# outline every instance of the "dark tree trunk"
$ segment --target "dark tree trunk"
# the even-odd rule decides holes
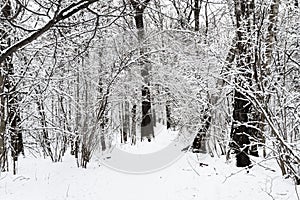
[[[72,136],[71,145],[71,155],[74,155],[75,158],[78,159],[79,149],[79,141],[80,143],[79,138],[79,136],[78,131],[75,131],[73,138]]]
[[[11,55],[2,62],[0,62],[0,115],[0,163],[1,171],[5,171],[5,167],[7,162],[7,158],[6,139],[6,108],[5,110],[7,99],[6,98],[5,91],[6,93],[5,85],[7,85],[7,70],[11,61]],[[9,44],[9,34],[7,30],[5,30],[6,26],[4,26],[3,29],[0,29],[0,39],[1,37],[0,49],[1,51],[5,49]],[[1,18],[9,17],[10,16],[11,8],[10,1],[3,2],[3,0],[0,4],[1,10],[0,9],[0,14]],[[6,3],[5,5],[3,4]]]
[[[151,104],[150,81],[150,73],[149,75],[150,68],[149,64],[147,60],[147,56],[144,54],[146,49],[145,49],[144,45],[145,39],[145,34],[143,18],[143,13],[146,7],[150,0],[146,0],[143,2],[138,1],[134,0],[130,0],[131,4],[135,10],[135,20],[136,26],[138,33],[138,39],[140,46],[140,55],[141,57],[140,64],[142,68],[141,71],[141,76],[143,77],[142,96],[142,111],[141,134],[141,140],[143,140],[143,138],[148,138],[148,142],[152,140],[150,139],[154,137],[153,117],[151,111]]]
[[[208,33],[208,21],[209,23],[208,18],[208,3],[210,2],[206,1],[205,6],[205,37],[207,41]]]
[[[5,102],[4,87],[6,80],[7,76],[3,73],[2,67],[4,67],[7,65],[5,60],[5,62],[4,63],[0,63],[1,67],[0,74],[0,169],[1,171],[5,171],[5,164],[7,160],[6,159],[7,155],[6,154],[6,143],[5,145],[6,140],[5,133],[6,135],[5,111]],[[4,38],[3,35],[4,31],[0,30],[1,32],[1,37]],[[1,45],[1,49],[2,51],[2,47]]]
[[[151,106],[150,95],[150,91],[148,86],[143,86],[142,91],[142,99],[143,97],[142,104],[142,113],[141,132],[141,139],[146,138],[149,140],[147,141],[151,141],[151,137],[152,139],[154,136],[154,129],[152,119]]]
[[[100,129],[101,133],[100,132],[101,136],[100,134],[101,149],[103,151],[107,150],[106,149],[105,135],[104,134],[105,128],[104,124],[102,125],[101,123],[101,131]]]
[[[107,150],[106,149],[105,130],[109,121],[108,112],[106,111],[106,107],[108,102],[106,94],[104,92],[103,83],[101,77],[99,80],[99,98],[100,102],[101,102],[99,107],[100,107],[98,112],[102,114],[99,115],[98,113],[97,120],[98,122],[99,120],[100,126],[100,136],[101,150],[103,151]],[[129,116],[128,112],[125,107],[125,109],[126,113],[125,114],[125,120],[127,120],[128,121],[126,125],[128,126],[127,130],[128,129],[129,131]],[[126,106],[126,103],[128,104],[128,102],[126,102],[125,101],[125,105]],[[129,105],[128,106],[129,108]]]
[[[166,106],[166,113],[167,125],[167,129],[170,129],[172,125],[171,116],[171,112],[170,103],[171,102],[167,101]]]
[[[166,105],[165,110],[166,108],[165,112],[166,110],[166,117],[167,129],[171,129],[169,128],[174,127],[174,124],[171,117],[171,107],[170,94],[170,90],[167,86],[165,89],[167,101],[166,99]]]
[[[21,130],[20,125],[21,120],[20,115],[18,108],[18,101],[14,95],[15,91],[8,90],[10,94],[9,96],[8,94],[9,99],[8,100],[9,104],[8,105],[8,121],[7,126],[8,124],[8,130],[10,134],[11,142],[11,153],[13,161],[13,173],[16,174],[16,163],[18,159],[19,154],[23,153],[24,155],[23,143],[23,139]]]
[[[132,136],[131,134],[131,140],[132,138],[131,144],[134,145],[136,144],[136,112],[137,106],[138,105],[134,104],[131,111],[132,113],[132,123],[131,132]]]
[[[193,30],[198,31],[200,30],[199,20],[200,22],[199,18],[200,16],[200,12],[202,1],[203,0],[195,0],[194,3],[194,15],[195,29]]]
[[[129,126],[129,104],[126,100],[123,104],[122,102],[121,108],[121,112],[120,112],[122,120],[122,130],[121,128],[122,136],[122,142],[125,143],[128,141],[130,127]]]
[[[46,156],[50,156],[52,161],[54,161],[53,153],[51,149],[51,146],[48,132],[47,127],[46,115],[45,113],[44,104],[43,100],[39,98],[36,103],[37,104],[37,108],[40,116],[40,121],[42,128],[42,132],[41,145],[43,149],[44,153]],[[39,95],[41,94],[40,89],[36,89],[36,94]]]
[[[249,122],[248,115],[249,111],[250,113],[250,109],[251,105],[245,96],[239,92],[240,91],[235,90],[234,99],[233,121],[231,132],[231,136],[234,142],[234,146],[237,154],[236,159],[237,157],[237,165],[238,167],[242,167],[249,166],[251,163],[249,158],[247,154],[248,154],[249,147],[250,143],[249,136],[251,133],[248,131],[250,130],[245,124]],[[243,125],[238,125],[241,123]]]
[[[5,164],[7,161],[7,151],[5,143],[6,137],[6,133],[9,133],[10,141],[11,153],[13,160],[13,173],[16,174],[16,163],[18,159],[18,155],[21,153],[24,153],[23,148],[23,144],[22,133],[20,127],[20,114],[18,102],[19,98],[19,95],[16,89],[14,78],[14,71],[12,61],[12,55],[10,55],[0,63],[0,102],[0,138],[0,166],[4,168],[1,169],[4,170]],[[4,25],[4,30],[1,29],[0,32],[1,43],[0,50],[3,50],[11,45],[11,37],[9,34],[10,27]],[[5,4],[0,3],[1,11],[0,16],[4,18],[9,18],[12,14],[12,10],[11,3],[9,0],[4,2]],[[5,31],[5,27],[7,28]]]
[[[249,118],[253,106],[247,97],[245,92],[252,83],[252,74],[251,70],[253,69],[253,53],[251,52],[252,42],[250,37],[251,33],[251,20],[253,16],[254,12],[253,5],[254,7],[254,2],[251,0],[235,0],[235,13],[237,30],[236,33],[236,47],[237,52],[236,59],[236,67],[239,72],[235,78],[236,84],[236,88],[234,92],[233,115],[233,121],[231,131],[231,137],[233,141],[234,141],[232,145],[235,149],[237,162],[236,165],[239,167],[244,167],[252,165],[250,159],[248,155],[249,151],[250,141],[249,137],[253,135],[253,129],[248,126],[251,122]]]
[[[203,118],[203,125],[199,130],[195,138],[194,139],[192,146],[192,151],[195,153],[207,153],[206,144],[207,141],[206,140],[207,132],[211,124],[211,116],[206,113],[205,114]]]

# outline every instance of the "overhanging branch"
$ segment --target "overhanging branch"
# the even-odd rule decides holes
[[[3,51],[0,56],[0,63],[4,62],[8,57],[23,47],[37,39],[39,37],[46,32],[56,24],[59,22],[68,18],[80,11],[86,8],[90,5],[100,0],[81,0],[76,3],[73,3],[68,6],[60,11],[59,10],[57,15],[56,15],[47,23],[44,26],[25,38],[12,45]]]

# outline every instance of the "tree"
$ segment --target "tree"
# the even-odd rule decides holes
[[[22,138],[20,128],[21,115],[19,106],[21,100],[17,90],[19,85],[25,81],[23,80],[14,81],[14,61],[16,60],[26,65],[30,65],[34,59],[25,56],[22,58],[18,57],[24,52],[24,47],[29,46],[38,41],[47,33],[58,30],[59,35],[63,35],[63,31],[61,31],[60,26],[63,26],[63,21],[69,27],[73,25],[72,23],[68,24],[67,20],[85,11],[91,14],[97,22],[100,17],[96,9],[92,10],[90,6],[101,1],[95,0],[83,0],[68,2],[58,2],[44,1],[37,3],[32,9],[26,2],[18,1],[12,5],[11,1],[3,0],[0,5],[1,9],[1,22],[1,47],[0,62],[1,66],[0,81],[1,102],[0,135],[0,164],[3,170],[7,159],[7,151],[6,147],[12,146],[12,155],[14,163],[17,159],[17,155],[22,151]],[[46,154],[51,156],[53,161],[57,160],[54,156],[56,152],[53,153],[50,147],[50,140],[47,128],[47,115],[45,111],[44,99],[36,100],[43,129],[42,145]],[[66,119],[67,115],[63,101],[63,97],[59,95],[58,100],[52,110],[54,114],[63,116],[65,117],[52,117],[52,119],[57,118],[61,118],[65,123],[59,123],[64,133],[68,129]],[[50,38],[55,38],[56,40],[53,50],[55,55],[60,47],[55,32],[54,37],[50,36]],[[42,95],[49,85],[49,81],[44,89],[35,88],[37,95]],[[60,150],[64,153],[65,147],[63,143]],[[96,31],[98,26],[96,23],[92,30]],[[54,57],[54,65],[53,69],[55,68],[57,57]],[[43,63],[47,59],[36,59]],[[59,138],[56,138],[56,144],[60,143]],[[26,18],[26,23],[20,23]],[[23,76],[27,73],[26,69],[22,75]],[[61,139],[66,142],[64,135]],[[13,38],[12,33],[18,36]],[[92,39],[89,39],[87,43],[89,44]],[[11,144],[5,144],[7,140]],[[87,49],[83,48],[82,53]],[[49,73],[51,77],[53,71]],[[53,149],[58,150],[57,146]],[[58,158],[60,161],[60,152]]]
[[[152,114],[151,103],[150,80],[150,64],[148,60],[147,62],[147,55],[145,39],[145,32],[144,25],[143,14],[150,0],[142,1],[130,0],[131,4],[135,11],[135,17],[134,15],[136,25],[139,45],[139,53],[141,57],[139,63],[141,67],[141,76],[143,77],[142,96],[142,111],[141,134],[141,139],[146,138],[150,141],[154,136],[153,118]]]
[[[68,5],[62,7],[62,5],[60,4],[56,4],[52,3],[55,9],[52,17],[49,21],[42,25],[42,27],[38,29],[30,31],[34,33],[29,34],[22,39],[13,44],[12,44],[3,50],[2,51],[0,55],[0,63],[4,62],[9,56],[16,52],[21,48],[31,43],[60,22],[76,14],[82,10],[87,8],[94,3],[95,3],[100,0],[79,0],[79,1],[71,3]],[[21,6],[26,8],[25,5],[24,5],[19,2]],[[48,11],[49,13],[51,10],[52,6],[51,6]],[[6,18],[7,22],[11,19]]]
[[[251,19],[252,19],[254,10],[254,1],[250,0],[236,0],[235,3],[236,31],[236,52],[237,50],[236,59],[236,68],[238,72],[235,77],[235,84],[239,87],[236,87],[234,91],[233,114],[233,120],[231,132],[231,136],[234,142],[233,146],[235,147],[237,162],[237,167],[242,167],[249,166],[251,162],[248,156],[249,151],[250,139],[249,137],[253,135],[253,131],[250,127],[250,121],[249,116],[252,111],[252,105],[245,94],[240,88],[247,90],[251,87],[252,83],[252,73],[251,71],[253,67],[252,64],[253,60],[252,43],[250,36],[253,27]]]
[[[13,161],[13,173],[16,174],[16,163],[18,159],[18,155],[23,151],[23,145],[22,134],[20,126],[21,119],[19,107],[18,103],[20,96],[16,90],[17,86],[14,80],[14,70],[12,60],[12,54],[9,54],[3,62],[0,62],[0,95],[1,93],[0,104],[1,115],[0,122],[0,164],[1,170],[5,170],[5,164],[7,161],[7,154],[10,148]],[[1,51],[10,46],[12,42],[13,38],[12,33],[12,29],[8,24],[4,23],[0,30],[1,38],[1,44],[0,49]],[[1,9],[0,17],[6,19],[10,18],[14,15],[12,7],[10,0],[0,3]]]

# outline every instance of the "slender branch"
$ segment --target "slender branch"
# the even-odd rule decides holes
[[[255,96],[249,92],[245,91],[244,90],[243,88],[237,85],[236,86],[248,99],[254,105],[256,105],[263,114],[265,116],[266,120],[268,123],[273,132],[271,133],[275,134],[275,135],[277,139],[280,143],[283,146],[288,150],[290,154],[294,156],[298,163],[300,163],[300,159],[299,155],[295,152],[293,150],[285,141],[284,139],[280,134],[275,126],[275,125],[269,114],[268,110],[264,108]]]
[[[90,5],[98,1],[99,0],[80,0],[79,2],[75,3],[73,3],[62,10],[47,23],[41,28],[39,29],[29,36],[23,39],[9,47],[1,53],[0,58],[0,63],[4,62],[6,58],[7,58],[12,54],[28,44],[29,44],[38,38],[50,29],[56,24],[63,20],[67,19],[81,10],[85,9],[86,8]]]

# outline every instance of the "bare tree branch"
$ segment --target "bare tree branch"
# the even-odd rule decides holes
[[[58,14],[53,17],[49,22],[29,36],[12,45],[3,51],[0,56],[0,63],[2,63],[8,57],[12,54],[28,44],[29,44],[35,40],[50,29],[56,24],[63,20],[64,20],[70,17],[80,11],[86,8],[90,5],[100,0],[81,0],[79,1],[71,4],[65,8],[57,12]]]

